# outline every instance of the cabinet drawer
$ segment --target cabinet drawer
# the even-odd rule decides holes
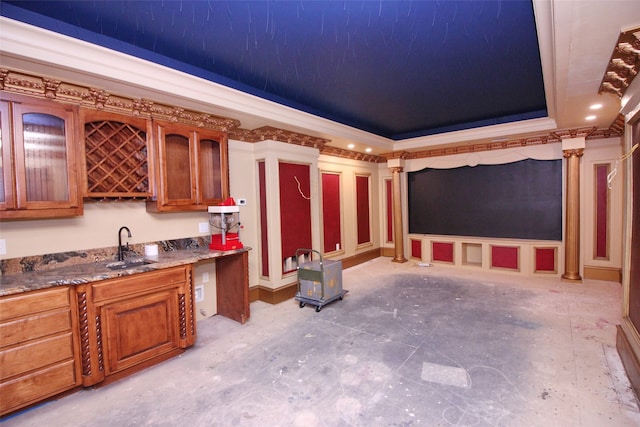
[[[36,291],[7,297],[0,299],[0,321],[3,321],[57,308],[66,307],[70,307],[69,290],[66,286],[42,291]]]
[[[33,316],[20,318],[16,320],[10,321],[0,324],[0,348],[31,340],[33,340],[50,335],[71,330],[71,315],[68,308],[64,308],[53,311],[45,312]]]
[[[15,347],[5,349],[0,352],[0,379],[5,379],[65,360],[70,360],[73,364],[73,341],[71,332],[66,333],[31,342]]]
[[[0,414],[4,414],[70,389],[76,386],[76,378],[73,360],[67,360],[34,372],[28,375],[11,380],[0,384]]]
[[[178,286],[187,281],[187,269],[184,265],[179,267],[169,268],[156,271],[143,273],[116,279],[102,281],[92,285],[93,293],[93,301],[98,302],[111,299],[120,298],[133,294],[146,292],[162,288]]]

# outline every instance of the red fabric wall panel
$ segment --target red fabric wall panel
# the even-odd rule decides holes
[[[279,169],[281,240],[283,261],[287,258],[295,256],[297,248],[311,248],[312,243],[311,220],[311,213],[310,194],[310,169],[309,165],[286,163],[280,162]]]
[[[552,272],[556,271],[556,250],[553,248],[535,248],[535,271],[547,271]]]
[[[265,277],[269,277],[269,262],[268,239],[267,214],[266,180],[265,161],[258,162],[259,184],[259,193],[260,215],[261,245],[261,253],[262,257],[261,262],[261,275]]]
[[[386,201],[387,205],[386,213],[387,231],[387,242],[393,242],[393,231],[394,233],[393,226],[393,201],[392,180],[385,180]]]
[[[370,242],[370,229],[369,206],[369,176],[356,176],[356,188],[357,232],[357,243],[362,244]]]
[[[411,256],[415,258],[421,259],[422,257],[422,251],[421,253],[422,244],[421,240],[411,239]]]
[[[322,173],[322,201],[324,245],[324,253],[336,251],[336,245],[339,244],[342,248],[341,237],[341,229],[340,180],[340,175],[329,173]]]
[[[445,242],[432,242],[432,260],[435,261],[454,262],[454,247],[453,243]]]
[[[519,269],[518,256],[518,247],[496,246],[491,246],[491,266],[494,267],[510,269]]]
[[[608,191],[607,176],[609,172],[609,164],[600,164],[595,167],[596,202],[595,200],[596,209],[595,228],[596,226],[595,239],[595,258],[608,258],[608,247],[607,242],[608,238],[607,234],[608,212]]]

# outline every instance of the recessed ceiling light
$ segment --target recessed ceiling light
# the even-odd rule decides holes
[[[596,116],[594,115],[590,115],[586,117],[585,116],[585,120],[591,121],[596,119]]]
[[[353,144],[348,144],[348,148],[351,149],[352,149],[356,146]]]
[[[598,103],[594,104],[593,104],[589,107],[591,110],[595,110],[600,109],[604,106],[602,104]]]
[[[368,153],[369,153],[373,150],[371,148],[367,148],[364,150]]]

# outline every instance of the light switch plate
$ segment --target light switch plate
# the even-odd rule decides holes
[[[6,239],[0,239],[0,255],[5,255],[7,251],[6,246]]]
[[[237,200],[237,203],[239,206],[243,206],[247,204],[247,199],[241,198]]]
[[[202,275],[202,282],[204,283],[208,283],[209,281],[209,273],[207,272],[203,272]]]
[[[209,231],[209,224],[206,222],[202,222],[198,224],[200,233],[208,233]]]

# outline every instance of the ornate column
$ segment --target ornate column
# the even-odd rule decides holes
[[[562,275],[562,279],[568,281],[581,282],[582,278],[579,273],[580,269],[580,158],[584,155],[585,137],[563,140],[563,157],[567,159],[566,168],[565,240],[565,270]]]
[[[391,262],[396,262],[403,263],[408,261],[404,256],[403,224],[402,217],[402,205],[401,190],[400,175],[403,171],[403,166],[394,166],[389,168],[392,174],[393,206],[394,245],[395,255]]]

